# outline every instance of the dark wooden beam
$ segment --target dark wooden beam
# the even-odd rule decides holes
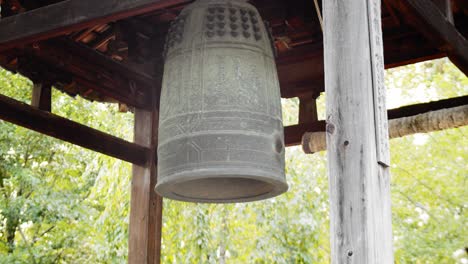
[[[457,67],[467,75],[468,75],[468,42],[452,23],[451,18],[442,13],[438,6],[430,0],[389,0],[389,3],[397,9],[403,16],[405,22],[411,25],[428,39],[433,42],[433,44],[441,50],[447,53],[448,56]]]
[[[150,109],[152,105],[150,93],[153,87],[160,87],[150,74],[143,71],[136,70],[135,68],[116,61],[92,49],[81,44],[64,39],[56,40],[55,39],[38,43],[31,48],[24,49],[25,53],[44,63],[57,68],[64,72],[68,73],[72,76],[74,81],[81,85],[97,91],[128,105],[138,107],[144,109]]]
[[[446,99],[413,105],[405,106],[398,108],[388,110],[388,119],[394,119],[411,116],[420,114],[432,111],[435,111],[447,108],[452,108],[465,105],[468,105],[468,95],[464,96]]]
[[[0,119],[13,123],[46,135],[54,137],[79,146],[105,154],[109,156],[140,165],[145,165],[149,156],[149,149],[145,147],[124,140],[119,138],[69,120],[65,118],[35,108],[26,104],[0,94]]]
[[[68,0],[2,19],[0,22],[0,52],[17,46],[31,43],[37,41],[51,38],[99,24],[104,24],[113,21],[147,13],[152,11],[190,2],[187,0],[101,0],[97,1],[83,0]]]
[[[432,0],[432,1],[446,17],[448,21],[449,21],[453,24],[454,23],[454,19],[451,4],[451,0]]]
[[[278,74],[281,90],[281,96],[284,98],[298,97],[312,93],[317,94],[324,91],[323,58],[323,47],[321,42],[319,43],[309,44],[294,48],[286,52],[280,53],[276,61]]]
[[[320,121],[298,124],[299,125],[286,126],[284,129],[285,140],[285,144],[288,148],[290,146],[300,145],[301,143],[302,136],[307,132],[321,132],[325,131],[326,126],[326,122],[324,120],[320,120]]]
[[[322,44],[309,44],[294,48],[289,51],[280,54],[276,61],[281,90],[281,96],[285,98],[300,97],[312,93],[319,93],[324,91],[323,56],[323,49]],[[416,32],[408,32],[406,33],[385,31],[384,34],[385,39],[384,44],[384,60],[386,69],[438,58],[445,57],[446,53],[436,48],[433,44],[429,42],[420,34]]]
[[[459,97],[424,103],[400,107],[400,108],[391,109],[387,112],[389,120],[394,119],[416,115],[447,108],[452,108],[465,105],[468,105],[468,95]],[[303,134],[307,132],[321,132],[325,131],[326,124],[324,120],[319,120],[321,121],[298,124],[298,125],[287,126],[284,128],[285,138],[285,146],[291,146],[300,145]]]

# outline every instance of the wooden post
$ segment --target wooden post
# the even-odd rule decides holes
[[[163,208],[163,198],[155,193],[155,188],[157,181],[157,153],[159,122],[159,102],[163,72],[163,64],[159,63],[163,60],[163,55],[164,43],[161,39],[161,34],[166,34],[168,28],[155,28],[152,37],[152,53],[146,61],[147,65],[141,65],[146,72],[150,72],[154,82],[150,91],[151,111],[135,108],[134,142],[151,148],[147,166],[142,167],[134,165],[133,170],[129,235],[129,249],[128,264],[159,264],[161,259],[162,218]],[[129,45],[130,61],[138,61],[135,50],[139,45]],[[131,28],[127,28],[126,36],[130,42],[136,41],[135,31]]]
[[[129,247],[128,264],[160,264],[161,236],[162,210],[162,198],[155,193],[154,189],[157,179],[157,158],[156,154],[158,125],[158,111],[151,112],[139,109],[135,109],[135,121],[134,142],[150,148],[151,152],[148,164],[144,166],[133,165],[133,173],[131,191],[131,196],[129,232]]]
[[[310,122],[314,122],[318,121],[317,109],[316,104],[316,98],[319,96],[311,93],[309,93],[302,96],[299,96],[299,124],[304,123]]]
[[[327,96],[327,141],[330,194],[330,214],[332,263],[377,263],[382,264],[393,263],[390,193],[390,183],[388,149],[388,132],[385,103],[385,91],[383,85],[383,76],[384,72],[380,9],[380,0],[350,1],[328,0],[324,2],[324,38],[325,84]]]
[[[43,82],[41,83],[34,83],[33,87],[31,103],[31,106],[35,107],[41,110],[51,112],[51,85],[47,83]]]

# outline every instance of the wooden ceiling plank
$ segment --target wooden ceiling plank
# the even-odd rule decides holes
[[[139,165],[145,165],[149,156],[149,149],[122,139],[72,121],[48,112],[36,109],[36,108],[0,94],[0,119],[7,121],[12,123],[61,140],[113,157]]]
[[[58,36],[99,24],[104,24],[113,21],[138,15],[173,6],[190,2],[187,0],[102,0],[98,1],[82,0],[68,0],[57,3],[16,15],[4,18],[0,20],[0,52],[21,45]]]

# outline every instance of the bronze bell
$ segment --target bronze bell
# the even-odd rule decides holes
[[[255,7],[241,0],[199,0],[185,8],[171,25],[166,43],[164,73],[160,107],[158,161],[158,180],[156,191],[164,197],[184,201],[221,203],[254,201],[276,196],[286,191],[288,187],[285,179],[284,168],[284,143],[279,86],[271,39],[265,25]]]

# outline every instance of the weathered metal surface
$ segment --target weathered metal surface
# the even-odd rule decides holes
[[[287,190],[284,172],[284,141],[281,114],[280,93],[273,53],[267,30],[255,8],[244,1],[208,0],[199,0],[183,10],[170,29],[166,45],[166,57],[160,108],[158,159],[158,183],[155,190],[164,197],[186,201],[223,203],[253,201],[276,196]]]

